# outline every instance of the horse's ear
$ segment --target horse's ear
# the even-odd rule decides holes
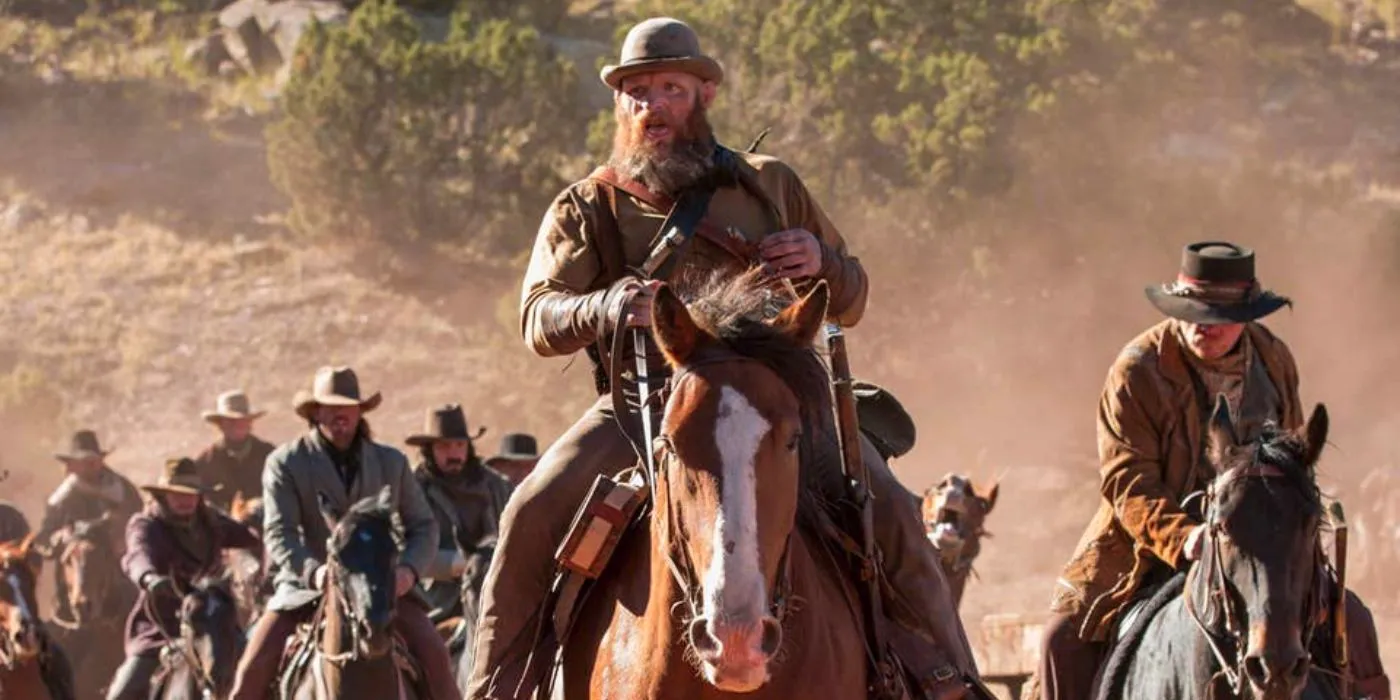
[[[782,312],[771,323],[801,345],[808,345],[813,342],[825,321],[830,295],[829,287],[825,280],[820,280],[808,294],[795,302]]]
[[[993,509],[997,501],[999,493],[999,481],[991,486],[980,498],[986,503],[986,511],[989,512]]]
[[[1308,420],[1304,430],[1306,449],[1305,464],[1310,468],[1314,467],[1319,459],[1321,453],[1325,446],[1330,426],[1330,420],[1325,404],[1318,403]]]
[[[1222,393],[1218,397],[1211,415],[1207,431],[1207,454],[1214,466],[1219,470],[1228,469],[1228,463],[1233,452],[1238,445],[1237,434],[1230,413],[1228,401]]]
[[[677,366],[683,365],[702,341],[703,333],[694,320],[681,300],[668,285],[663,284],[657,290],[652,302],[653,333],[658,345],[670,364]]]

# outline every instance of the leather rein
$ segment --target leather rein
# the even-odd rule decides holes
[[[700,618],[702,588],[695,583],[698,577],[688,550],[682,545],[687,535],[676,516],[668,488],[668,496],[664,501],[669,543],[664,555],[667,567],[683,598],[675,606],[686,605],[690,616],[683,623],[686,637],[691,643],[691,622]],[[777,575],[768,603],[769,612],[781,626],[789,609],[788,604],[791,594],[791,566],[790,553],[794,527],[786,535],[779,560]],[[762,365],[760,361],[731,352],[725,351],[702,357],[678,369],[670,381],[674,387],[694,373],[695,368],[701,366],[742,363],[756,363]],[[667,471],[679,460],[670,436],[660,431],[652,447],[657,467],[657,482],[665,480]],[[656,484],[652,484],[652,494],[657,493]]]
[[[1246,650],[1246,630],[1242,629],[1237,600],[1241,597],[1224,573],[1222,547],[1229,538],[1216,508],[1217,487],[1241,478],[1282,478],[1286,474],[1276,466],[1257,463],[1235,467],[1220,474],[1203,492],[1208,504],[1201,558],[1189,568],[1184,593],[1185,607],[1190,617],[1207,642],[1221,669],[1215,677],[1224,676],[1232,693],[1238,697],[1244,689]],[[1322,570],[1315,561],[1313,583],[1305,598],[1303,637],[1305,646],[1311,638],[1317,623]],[[1206,582],[1207,612],[1223,611],[1224,623],[1223,634],[1215,632],[1202,616],[1196,597],[1197,580]],[[1316,557],[1323,557],[1319,547]]]

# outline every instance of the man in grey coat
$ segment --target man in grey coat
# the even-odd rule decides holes
[[[446,648],[428,617],[422,597],[415,589],[419,577],[434,557],[439,537],[438,525],[422,491],[411,472],[405,455],[397,449],[373,441],[363,414],[376,408],[382,399],[378,393],[363,399],[354,370],[344,367],[323,367],[317,372],[310,392],[300,392],[295,402],[296,413],[308,421],[311,429],[304,435],[278,448],[269,456],[263,472],[264,543],[275,571],[275,591],[264,614],[250,632],[248,645],[237,669],[232,698],[241,700],[266,698],[275,678],[285,643],[298,625],[311,619],[325,578],[326,544],[331,532],[319,513],[318,494],[325,494],[332,510],[343,513],[358,501],[389,487],[403,526],[403,548],[396,576],[396,627],[423,671],[427,688],[434,699],[456,700],[460,698]]]

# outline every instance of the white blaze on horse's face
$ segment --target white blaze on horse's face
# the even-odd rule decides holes
[[[771,426],[743,394],[726,385],[721,390],[715,438],[722,464],[722,504],[713,531],[713,557],[703,580],[703,608],[705,616],[713,620],[732,620],[756,624],[763,614],[766,590],[759,554],[755,463],[758,449]]]
[[[731,386],[721,386],[715,425],[715,442],[721,465],[721,506],[713,522],[711,559],[701,581],[704,631],[718,648],[701,654],[701,665],[707,681],[724,691],[741,692],[754,690],[768,681],[768,654],[763,648],[767,593],[759,546],[756,462],[759,448],[773,427],[745,395]]]

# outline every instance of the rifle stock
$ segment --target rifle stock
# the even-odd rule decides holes
[[[1349,662],[1349,633],[1346,612],[1346,587],[1348,535],[1348,527],[1342,505],[1335,501],[1329,506],[1329,519],[1333,525],[1334,537],[1334,564],[1337,579],[1336,586],[1337,590],[1332,612],[1333,624],[1333,648],[1343,697],[1350,697],[1351,673]]]

